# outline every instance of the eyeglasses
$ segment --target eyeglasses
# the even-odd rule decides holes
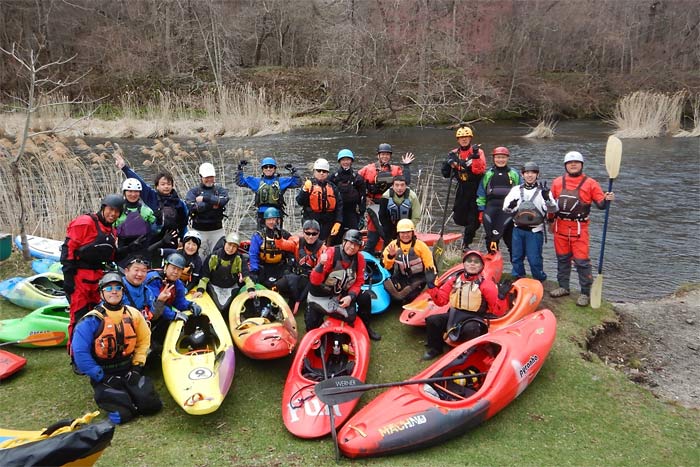
[[[468,257],[463,260],[464,263],[481,264],[481,260],[477,257]]]
[[[327,170],[317,169],[314,171],[321,173],[329,173],[329,171]]]
[[[304,234],[310,236],[315,236],[319,235],[319,232],[305,231],[304,230]]]
[[[107,292],[118,291],[122,291],[123,287],[122,285],[110,285],[103,287],[102,290]]]
[[[263,170],[268,169],[273,169],[276,167],[272,165],[266,165],[262,167]]]

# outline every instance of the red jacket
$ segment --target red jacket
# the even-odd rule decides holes
[[[335,255],[336,248],[329,248],[324,252],[327,256],[326,262],[322,264],[322,269],[320,272],[318,266],[313,269],[309,279],[311,284],[317,286],[322,284],[333,270],[335,262],[334,254]],[[360,294],[364,280],[365,260],[363,255],[358,252],[355,256],[356,277],[354,282],[350,286],[346,294],[356,297]],[[350,266],[350,262],[341,261],[341,266],[344,269]]]
[[[504,316],[508,309],[508,302],[505,298],[501,299],[498,295],[498,288],[496,284],[492,279],[482,279],[478,287],[481,293],[488,306],[489,313],[499,316]],[[461,276],[463,280],[469,281],[473,281],[477,279],[478,275],[467,276],[465,272],[455,275],[449,279],[439,287],[428,289],[431,297],[437,306],[443,306],[448,304],[451,291],[457,278]]]

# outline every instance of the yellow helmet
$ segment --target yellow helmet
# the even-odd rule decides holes
[[[470,127],[461,127],[457,129],[456,134],[456,138],[467,137],[473,137],[473,133]]]
[[[410,232],[415,230],[415,226],[413,222],[409,219],[403,219],[398,221],[396,229],[397,233],[406,232]]]

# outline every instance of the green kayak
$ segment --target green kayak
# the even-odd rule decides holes
[[[65,333],[66,337],[59,345],[65,345],[67,340],[69,319],[68,305],[48,305],[37,309],[26,316],[22,318],[4,320],[0,321],[0,341],[5,342],[12,342],[25,339],[31,335],[41,332],[52,331],[60,331]],[[38,347],[37,345],[31,344],[21,344],[20,347]]]

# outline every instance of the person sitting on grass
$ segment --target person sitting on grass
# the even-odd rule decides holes
[[[94,391],[94,398],[97,405],[108,413],[108,418],[115,424],[126,423],[138,415],[151,415],[162,409],[162,403],[149,377],[142,373],[150,343],[151,333],[146,321],[139,310],[122,304],[123,294],[123,287],[121,275],[113,271],[104,275],[99,283],[99,292],[103,302],[86,314],[76,325],[71,345],[75,364],[80,372],[88,376]]]

